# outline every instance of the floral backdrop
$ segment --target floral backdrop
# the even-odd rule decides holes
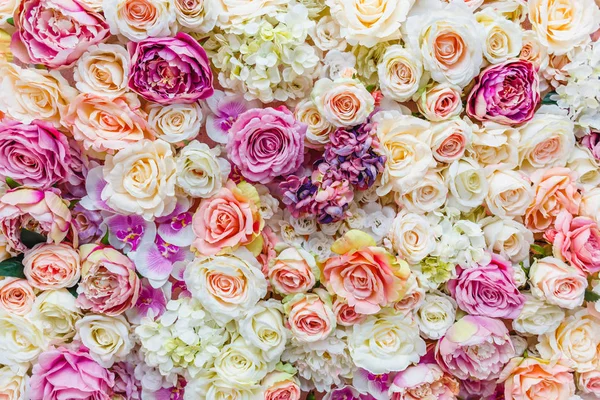
[[[450,400],[455,399],[588,400],[600,397],[600,1],[592,0],[1,0],[0,9],[0,399],[15,400],[352,400]]]

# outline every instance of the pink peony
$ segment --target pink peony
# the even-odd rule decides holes
[[[276,177],[289,175],[295,171],[301,166],[304,159],[304,142],[307,126],[296,121],[292,113],[285,107],[278,108],[252,109],[240,114],[230,129],[227,150],[230,161],[239,168],[242,175],[247,179],[254,182],[269,183]]]
[[[459,384],[453,377],[446,374],[435,364],[420,364],[409,367],[398,373],[395,377],[389,391],[390,395],[390,400],[427,400],[435,398],[437,400],[452,400],[456,399],[459,392]]]
[[[23,0],[15,15],[14,20],[16,31],[12,38],[11,49],[14,55],[24,63],[41,64],[51,69],[71,66],[86,51],[89,46],[102,42],[109,34],[109,28],[103,16],[86,8],[77,0]]]

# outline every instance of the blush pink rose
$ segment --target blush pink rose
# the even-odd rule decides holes
[[[21,279],[10,277],[6,277],[0,281],[0,308],[12,313],[19,315],[24,315],[31,311],[36,296],[30,284],[25,279]]]
[[[311,254],[301,249],[291,247],[282,251],[273,261],[269,267],[268,273],[268,277],[274,290],[282,295],[286,295],[306,292],[312,288],[316,282],[314,271],[318,271],[315,259]]]
[[[442,121],[461,114],[462,109],[461,90],[458,86],[447,83],[441,83],[433,86],[422,92],[416,103],[420,112],[430,121]]]
[[[261,216],[258,208],[259,198],[257,191],[252,185],[244,182],[237,185],[232,181],[228,181],[225,187],[221,188],[217,194],[207,199],[203,199],[193,217],[192,225],[196,238],[192,245],[203,255],[214,255],[227,248],[233,249],[250,244],[259,236],[264,226],[264,221]]]
[[[600,398],[600,370],[596,369],[597,370],[593,370],[577,374],[577,385],[580,390],[584,393],[590,394],[595,396],[596,398]]]
[[[529,280],[532,294],[537,297],[543,299],[548,303],[557,305],[562,308],[573,309],[582,305],[588,283],[584,273],[578,269],[565,263],[559,259],[552,257],[545,257],[535,261],[531,266],[529,273]]]
[[[14,55],[22,62],[28,64],[41,64],[51,69],[71,66],[86,51],[89,46],[102,42],[109,34],[109,28],[103,16],[86,8],[76,0],[23,0],[15,15],[14,20],[16,31],[12,38],[11,49]]]
[[[442,400],[456,400],[459,393],[459,384],[457,380],[451,376],[443,372],[441,368],[436,364],[431,364],[420,364],[411,366],[396,375],[389,390],[390,395],[390,400],[427,400],[431,399]]]
[[[297,294],[288,299],[284,303],[284,309],[287,316],[286,326],[290,329],[294,337],[301,342],[315,342],[326,338],[336,328],[336,319],[331,307],[327,292],[323,290],[317,290],[318,294],[313,293],[307,294]]]
[[[55,400],[78,399],[111,400],[110,392],[114,384],[114,375],[94,361],[87,351],[83,348],[79,350],[71,350],[61,347],[43,352],[39,357],[38,363],[34,365],[30,383],[29,400]]]
[[[575,387],[573,379],[573,375],[569,372],[569,368],[563,365],[549,362],[545,360],[534,358],[526,358],[518,357],[511,360],[506,366],[501,375],[499,380],[504,382],[505,398],[510,399],[539,400],[567,400],[575,393]]]
[[[557,217],[554,224],[554,229],[546,232],[545,236],[553,245],[553,250],[554,256],[568,263],[582,271],[583,273],[592,274],[600,271],[600,229],[597,222],[589,218],[580,216],[574,218],[568,211],[562,211]]]
[[[62,244],[39,244],[26,252],[23,261],[25,275],[30,284],[40,290],[50,290],[71,287],[75,285],[80,277],[81,266],[79,253],[68,244],[60,243]]]
[[[292,375],[285,372],[275,371],[268,374],[262,381],[262,386],[266,389],[264,393],[264,400],[300,400],[302,395],[298,380]]]
[[[337,324],[344,326],[351,326],[355,324],[360,323],[365,320],[367,316],[356,312],[355,307],[351,306],[345,302],[337,298],[333,304],[333,312],[335,313],[336,317]]]

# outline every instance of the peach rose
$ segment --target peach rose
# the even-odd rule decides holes
[[[31,286],[25,279],[22,279],[10,277],[6,277],[0,281],[0,308],[17,315],[25,315],[31,310],[35,299],[35,295]]]
[[[355,324],[360,323],[366,318],[366,315],[357,313],[354,306],[351,306],[344,301],[339,298],[337,298],[333,304],[333,312],[335,313],[336,317],[337,324],[344,326],[351,326]]]
[[[525,225],[534,232],[542,232],[551,226],[555,219],[562,210],[565,210],[572,214],[577,214],[581,200],[581,194],[577,191],[576,178],[571,170],[567,168],[553,168],[535,171],[531,176],[535,191],[534,199],[528,208],[525,215]]]
[[[412,99],[416,101],[419,111],[430,121],[441,121],[455,116],[459,116],[463,109],[461,98],[462,91],[458,86],[448,83],[442,83],[440,84],[435,84],[420,92]]]
[[[321,115],[330,123],[337,127],[354,126],[363,123],[374,109],[375,100],[362,84],[358,81],[348,78],[340,78],[333,81],[327,78],[324,78],[317,81],[314,86],[311,97]]]
[[[512,359],[506,366],[500,376],[500,380],[504,382],[505,394],[505,398],[510,399],[535,400],[567,400],[575,393],[575,387],[572,374],[569,372],[569,368],[563,365],[536,358],[526,358],[518,357]]]
[[[347,301],[349,305],[355,307],[356,312],[363,314],[375,314],[382,308],[402,298],[405,287],[404,283],[409,275],[410,271],[407,263],[398,259],[381,247],[377,247],[374,239],[367,234],[358,230],[350,230],[332,245],[331,250],[338,255],[330,258],[326,261],[323,271],[325,283],[330,292],[334,293]]]
[[[289,373],[281,371],[275,371],[268,374],[262,381],[262,387],[267,388],[264,393],[264,400],[300,400],[301,396],[301,392],[298,379]]]
[[[554,304],[563,308],[572,309],[581,305],[584,299],[585,290],[587,286],[587,280],[583,274],[575,268],[554,257],[545,257],[534,262],[530,269],[529,276],[532,294],[536,297],[546,301],[550,304]]]
[[[315,342],[326,338],[336,327],[336,318],[331,308],[331,301],[327,292],[322,289],[315,289],[315,293],[305,294],[297,294],[284,301],[284,309],[287,316],[287,321],[286,325],[291,331],[294,338],[301,342]]]
[[[577,385],[580,390],[584,393],[591,394],[600,399],[600,372],[599,368],[594,370],[585,372],[576,375],[577,377]]]
[[[24,273],[29,283],[34,287],[41,290],[50,290],[71,287],[76,284],[80,277],[81,271],[80,257],[78,252],[69,245],[61,243],[62,244],[38,244],[30,250],[26,251],[23,261],[24,269]]]
[[[268,273],[268,277],[274,290],[282,295],[286,295],[306,292],[314,286],[316,280],[314,271],[318,273],[318,269],[315,259],[311,254],[304,250],[291,247],[282,251],[273,261],[269,267]]]
[[[466,122],[459,118],[455,118],[450,120],[434,124],[432,124],[431,135],[431,145],[433,156],[438,162],[451,163],[464,155],[465,147],[470,143],[472,135],[472,129]]]
[[[193,217],[193,230],[196,236],[193,246],[204,255],[214,255],[225,249],[248,245],[258,238],[262,239],[261,232],[264,226],[264,221],[259,211],[259,195],[255,188],[250,184],[243,182],[237,185],[232,181],[228,181],[226,185],[215,195],[207,199],[203,199]],[[262,241],[259,246],[258,253],[262,247]]]

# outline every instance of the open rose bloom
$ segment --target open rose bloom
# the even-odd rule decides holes
[[[589,400],[600,397],[600,0],[0,0],[0,400]]]

